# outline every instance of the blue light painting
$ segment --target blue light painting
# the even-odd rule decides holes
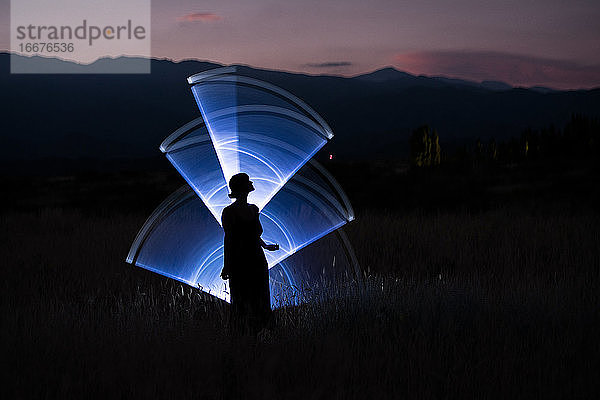
[[[198,118],[173,132],[161,145],[161,150],[165,153],[167,158],[174,166],[203,201],[220,225],[222,209],[232,203],[228,195],[228,189],[227,182],[222,171],[212,142],[202,118]]]
[[[352,276],[356,275],[356,263],[348,243],[332,232],[346,223],[344,215],[348,215],[348,210],[338,202],[331,203],[312,187],[297,182],[296,176],[272,199],[261,213],[260,218],[264,229],[263,238],[268,242],[280,242],[280,251],[265,253],[270,268],[272,304],[279,304],[281,293],[289,293],[291,287],[300,287],[342,271]],[[150,216],[136,237],[127,258],[128,262],[193,286],[229,302],[226,282],[219,277],[223,264],[223,231],[202,201],[189,186],[184,185],[165,200]],[[289,257],[316,241],[317,246],[311,246],[311,251],[320,256],[307,262],[305,258]],[[315,249],[323,247],[326,242],[317,240],[326,236],[328,248],[315,253]],[[335,258],[339,266],[323,270],[324,265],[335,265]],[[308,266],[320,266],[312,271]],[[306,169],[314,169],[313,165],[307,165]]]
[[[264,241],[278,244],[281,250],[265,253],[270,270],[272,307],[284,305],[283,299],[298,301],[298,296],[290,296],[290,291],[300,293],[297,289],[343,273],[356,276],[357,264],[347,240],[339,228],[354,218],[352,207],[341,188],[322,166],[310,159],[333,135],[330,128],[318,114],[298,98],[270,84],[236,74],[235,68],[220,68],[192,76],[188,79],[202,115],[174,132],[162,142],[160,149],[188,183],[166,199],[150,216],[134,240],[127,258],[128,262],[199,288],[229,302],[227,283],[220,278],[223,261],[223,231],[220,225],[222,209],[231,203],[227,183],[232,174],[246,171],[256,187],[247,200],[259,206]]]
[[[248,201],[262,209],[277,192],[305,162],[309,160],[333,135],[329,127],[318,114],[302,101],[284,90],[264,82],[237,74],[235,66],[215,69],[187,78],[209,133],[226,182],[236,173],[244,172],[251,176],[256,190],[250,194]]]

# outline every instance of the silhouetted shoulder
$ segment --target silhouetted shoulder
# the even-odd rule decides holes
[[[259,212],[259,210],[257,206],[253,204],[249,204],[249,205],[252,209],[252,210],[258,214]]]
[[[229,205],[223,209],[221,217],[222,224],[223,226],[231,219],[232,211],[232,205]]]

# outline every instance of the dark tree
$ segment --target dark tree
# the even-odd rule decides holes
[[[438,165],[441,163],[441,148],[439,140],[439,136],[436,130],[432,130],[428,125],[423,125],[413,131],[410,138],[410,149],[411,165],[417,167],[426,167]]]

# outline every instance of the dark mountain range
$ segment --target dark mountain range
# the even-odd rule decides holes
[[[449,78],[416,76],[389,68],[350,78],[308,75],[257,69],[241,66],[241,72],[287,89],[307,102],[328,121],[336,135],[325,151],[349,158],[380,158],[406,155],[409,131],[423,124],[428,124],[438,130],[443,143],[450,144],[494,137],[499,140],[518,135],[527,127],[562,126],[573,113],[582,113],[594,117],[600,116],[600,89],[585,91],[554,91],[542,88],[513,88],[501,82],[486,82],[478,83]],[[36,159],[45,157],[130,158],[160,156],[158,146],[167,135],[185,123],[200,115],[186,80],[191,74],[219,66],[214,63],[195,61],[176,62],[152,59],[150,74],[10,74],[10,54],[0,53],[0,71],[2,122],[3,160]],[[101,64],[128,63],[129,59],[103,59],[89,66],[73,65],[74,70],[93,70]],[[65,63],[57,60],[45,60],[50,63]]]
[[[388,67],[368,73],[356,76],[355,79],[373,82],[397,82],[403,80],[407,83],[415,83],[419,81],[419,78],[415,76],[405,72],[399,71],[392,67]]]
[[[458,88],[462,87],[487,89],[491,90],[500,91],[513,89],[513,87],[503,82],[495,81],[488,81],[476,82],[453,78],[443,77],[442,76],[430,77],[422,75],[416,76],[405,72],[399,71],[392,67],[388,67],[355,77],[352,79],[357,79],[371,82],[392,84],[396,87],[414,87],[414,86],[439,88],[444,87],[454,87]]]

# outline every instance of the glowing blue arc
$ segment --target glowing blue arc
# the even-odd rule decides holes
[[[265,253],[271,273],[270,280],[273,305],[278,295],[286,296],[284,287],[293,287],[307,279],[315,281],[326,271],[335,274],[343,269],[357,273],[357,262],[338,229],[355,217],[347,197],[332,177],[310,158],[333,136],[331,129],[319,115],[301,100],[282,89],[264,82],[239,75],[236,68],[220,68],[192,76],[188,80],[202,116],[179,128],[164,140],[160,148],[188,184],[171,195],[152,213],[136,237],[127,256],[128,262],[191,285],[220,298],[228,300],[227,286],[219,276],[223,263],[223,231],[220,225],[222,209],[232,202],[228,195],[228,180],[235,173],[243,171],[249,174],[257,189],[249,195],[249,201],[260,206],[264,241],[280,243],[280,251]],[[336,260],[346,260],[343,268]],[[303,254],[308,255],[310,262],[301,258]]]
[[[261,210],[292,175],[306,163],[332,136],[331,130],[315,112],[298,99],[284,91],[266,83],[231,74],[233,69],[205,72],[193,79],[192,91],[204,120],[206,130],[212,141],[219,165],[227,182],[235,173],[244,172],[259,182],[250,198]]]
[[[219,276],[222,267],[223,245],[223,236],[222,227],[210,216],[210,211],[190,187],[186,185],[167,198],[150,216],[138,234],[127,257],[128,262],[192,285],[212,294],[227,300],[224,283]],[[347,214],[341,204],[334,205],[330,204],[331,199],[337,196],[326,196],[321,188],[323,184],[306,185],[298,181],[301,176],[304,182],[314,169],[311,165],[290,180],[265,208],[261,216],[264,231],[263,237],[266,241],[282,243],[282,252],[266,252],[269,267],[273,268],[302,249],[341,227],[348,221],[342,216]]]
[[[176,150],[171,147],[180,140],[183,135],[186,135],[190,132],[200,127],[206,126],[202,117],[198,117],[182,126],[172,133],[165,139],[163,141],[160,146],[160,150],[164,153],[171,150]],[[201,137],[201,140],[209,140],[209,138],[205,137]]]
[[[248,77],[237,75],[237,67],[228,67],[218,68],[202,72],[191,76],[187,79],[189,84],[193,85],[209,81],[234,82],[238,84],[243,84],[256,87],[281,97],[295,106],[309,116],[322,127],[327,138],[330,139],[333,137],[333,131],[322,117],[318,113],[299,98],[284,89],[260,80]]]
[[[330,137],[324,128],[313,120],[300,113],[282,107],[265,105],[251,105],[244,105],[225,108],[214,111],[205,115],[205,120],[207,119],[213,121],[221,118],[236,115],[269,114],[270,114],[279,118],[286,118],[303,124],[317,133],[323,136],[324,139],[330,139],[334,136]]]

